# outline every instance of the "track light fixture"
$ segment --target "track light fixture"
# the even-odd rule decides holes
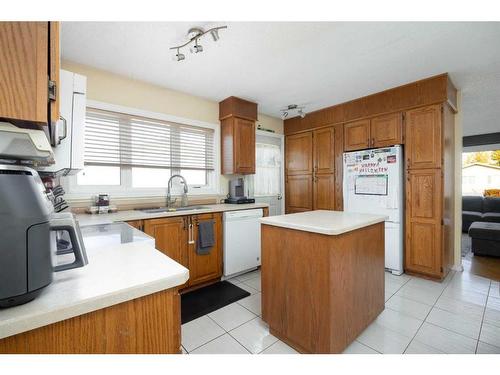
[[[299,106],[295,104],[290,104],[292,105],[289,105],[285,108],[280,110],[281,112],[281,117],[284,121],[287,118],[290,112],[296,111],[297,115],[303,118],[307,115],[306,114],[304,111],[305,106]]]
[[[225,26],[218,26],[205,31],[204,29],[197,27],[191,28],[188,32],[188,36],[189,40],[185,43],[181,45],[169,48],[172,50],[176,50],[177,52],[173,59],[176,61],[181,61],[185,59],[185,55],[180,52],[181,49],[193,43],[195,44],[190,47],[190,53],[199,53],[203,52],[203,46],[199,42],[202,37],[207,34],[211,35],[214,42],[217,42],[220,38],[219,34],[219,30],[228,28]]]

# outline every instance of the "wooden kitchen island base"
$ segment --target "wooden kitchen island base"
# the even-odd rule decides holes
[[[134,354],[180,354],[180,331],[181,327],[180,314],[180,298],[176,287],[168,290],[163,291],[125,302],[12,336],[0,340],[0,354]]]
[[[329,235],[268,225],[263,221],[262,228],[262,302],[263,320],[268,323],[272,334],[301,352],[306,353],[340,353],[384,310],[384,223],[382,222],[346,232],[338,235]]]

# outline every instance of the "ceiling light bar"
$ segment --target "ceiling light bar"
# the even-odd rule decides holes
[[[181,45],[169,48],[172,50],[176,50],[177,52],[173,59],[176,61],[181,61],[185,59],[185,55],[180,52],[181,48],[187,47],[189,45],[193,43],[195,44],[190,48],[191,53],[198,53],[203,52],[203,46],[199,43],[199,39],[205,35],[210,34],[214,42],[217,42],[220,38],[219,34],[219,30],[223,29],[227,29],[227,26],[218,26],[205,31],[201,28],[197,27],[191,28],[188,33],[189,40],[185,43]]]
[[[296,111],[297,115],[303,118],[307,115],[306,114],[304,110],[305,107],[303,106],[299,106],[295,104],[291,104],[287,106],[287,107],[280,110],[281,112],[281,117],[284,121],[287,118],[290,112]]]

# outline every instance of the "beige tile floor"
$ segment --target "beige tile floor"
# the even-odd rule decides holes
[[[455,353],[500,354],[500,294],[498,282],[464,272],[452,273],[441,283],[403,275],[398,277],[386,272],[385,279],[385,290],[386,308],[368,328],[345,350],[345,354],[376,354],[383,353],[428,354]],[[250,296],[195,320],[182,325],[182,338],[183,352],[193,354],[298,354],[295,350],[271,335],[266,324],[261,318],[261,286],[260,269],[229,280],[252,294]]]

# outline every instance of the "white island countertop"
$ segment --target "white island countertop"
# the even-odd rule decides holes
[[[362,214],[339,211],[316,210],[318,211],[313,211],[261,218],[260,221],[262,224],[297,230],[329,235],[339,235],[351,231],[375,224],[383,222],[389,218],[385,215]]]
[[[184,284],[189,276],[189,271],[184,267],[154,248],[154,239],[133,228],[126,223],[107,225],[100,225],[82,228],[89,264],[85,267],[54,273],[54,281],[42,291],[41,295],[34,300],[23,305],[9,308],[0,309],[0,339],[81,315]],[[65,255],[58,258],[69,257]]]

